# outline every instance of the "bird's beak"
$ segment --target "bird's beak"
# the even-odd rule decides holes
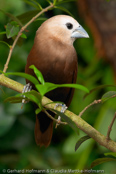
[[[71,36],[73,38],[89,38],[89,35],[88,34],[80,24],[79,27],[74,30]]]

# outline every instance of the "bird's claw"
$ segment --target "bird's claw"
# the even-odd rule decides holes
[[[32,88],[33,87],[29,84],[31,83],[29,83],[25,85],[23,89],[22,93],[30,92]],[[22,99],[22,104],[23,104],[28,102],[24,99]],[[25,98],[25,95],[22,96]]]
[[[55,109],[59,106],[63,107],[61,109],[61,113],[64,113],[68,107],[64,104],[57,103],[54,108]],[[58,127],[61,121],[61,116],[58,116],[57,123],[56,122],[56,127],[54,128],[57,128],[57,125]]]
[[[67,108],[68,108],[65,104],[57,103],[56,104],[54,108],[55,109],[59,106],[63,107],[61,109],[61,113],[64,113]]]

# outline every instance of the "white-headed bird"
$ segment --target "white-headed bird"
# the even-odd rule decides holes
[[[39,28],[36,33],[34,44],[28,56],[26,65],[25,72],[34,76],[35,76],[33,70],[28,67],[31,65],[35,65],[36,68],[42,73],[44,78],[46,82],[49,82],[57,84],[76,83],[77,75],[77,55],[74,47],[73,46],[73,42],[78,38],[87,38],[89,37],[87,33],[77,21],[73,18],[69,16],[65,15],[57,15],[45,21]],[[36,116],[35,133],[35,139],[37,144],[41,146],[43,145],[47,147],[50,144],[52,136],[53,130],[53,120],[51,120],[43,111]],[[58,88],[46,94],[47,97],[54,101],[58,101],[63,102],[68,106],[69,106],[72,99],[74,93],[74,89],[70,88]],[[50,112],[51,115],[55,115],[54,114]],[[32,83],[33,88],[34,90],[34,87]],[[27,83],[29,82],[27,79]]]

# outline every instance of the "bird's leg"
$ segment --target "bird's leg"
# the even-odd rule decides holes
[[[33,87],[29,84],[31,83],[29,83],[25,85],[23,89],[22,93],[30,92],[32,88]],[[24,99],[22,99],[22,104],[23,104],[28,102]],[[22,96],[25,98],[25,95]]]
[[[54,108],[55,109],[59,106],[63,107],[61,109],[61,113],[64,113],[65,111],[68,107],[64,104],[57,103]],[[56,123],[56,129],[59,124],[60,124],[61,120],[61,116],[58,116],[58,120],[57,118],[58,123]]]

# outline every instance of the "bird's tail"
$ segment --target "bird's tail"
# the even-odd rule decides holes
[[[53,132],[53,120],[52,120],[43,112],[39,113],[36,117],[35,132],[35,140],[37,144],[38,145],[42,146],[44,145],[46,147],[50,145],[48,144],[50,144]]]

